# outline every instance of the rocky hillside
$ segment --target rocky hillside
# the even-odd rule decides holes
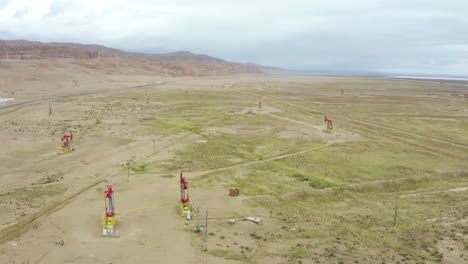
[[[265,66],[250,62],[248,63],[246,63],[244,64],[252,68],[256,69],[261,72],[266,73],[282,73],[286,72],[286,71],[280,68],[268,66]]]
[[[88,68],[101,69],[128,69],[133,72],[136,71],[155,72],[175,76],[202,76],[257,73],[265,73],[274,68],[259,65],[251,63],[244,64],[231,62],[201,54],[195,54],[186,51],[162,54],[150,54],[129,52],[98,45],[86,45],[74,43],[46,43],[21,40],[0,40],[0,59],[17,60],[52,60],[76,64],[80,64]]]

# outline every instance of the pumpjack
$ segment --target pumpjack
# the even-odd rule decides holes
[[[107,185],[107,189],[105,192],[105,214],[103,220],[103,236],[119,236],[115,234],[114,233],[114,227],[116,223],[116,215],[114,205],[114,192],[112,186],[113,185]]]
[[[97,124],[101,124],[102,123],[101,114],[102,116],[102,111],[100,111],[96,119],[95,123]]]
[[[62,143],[63,142],[62,146],[58,149],[58,152],[61,153],[67,152],[71,150],[75,150],[71,147],[71,143],[73,140],[73,135],[72,133],[69,135],[63,135],[61,139]]]
[[[189,221],[192,217],[192,205],[190,201],[189,196],[188,182],[186,178],[187,177],[184,177],[182,172],[180,172],[180,182],[181,198],[179,203],[179,207],[181,216],[185,216]]]
[[[325,122],[327,123],[327,127],[326,131],[329,133],[333,133],[333,122],[332,120],[327,118],[327,116],[325,116]]]

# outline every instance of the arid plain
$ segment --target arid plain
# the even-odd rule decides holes
[[[171,77],[166,74],[128,70],[123,60],[115,70],[91,69],[77,65],[42,60],[18,61],[0,61],[0,86],[5,93],[0,97],[15,99],[0,103],[0,107],[41,98],[47,99],[0,109],[0,263],[330,263],[466,263],[468,256],[468,101],[461,95],[468,92],[467,84],[374,77],[349,77],[290,74],[259,74],[210,77]],[[117,214],[117,238],[101,237],[105,184],[114,184],[116,212],[146,207],[150,208]],[[199,211],[192,220],[186,220],[177,213],[176,206],[180,196],[178,174],[181,170],[188,177],[191,202]],[[74,133],[73,151],[57,155],[63,134]],[[193,232],[197,224],[204,223],[206,207],[209,211],[207,234]],[[333,120],[334,133],[326,133],[325,116]],[[240,188],[240,196],[229,197],[229,187]],[[241,220],[247,216],[262,218],[262,224]]]

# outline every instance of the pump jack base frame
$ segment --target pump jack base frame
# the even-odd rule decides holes
[[[73,151],[75,150],[71,148],[67,148],[61,147],[57,150],[57,153],[61,154],[64,153],[72,151]]]
[[[116,215],[110,217],[105,215],[103,219],[103,223],[102,236],[105,237],[120,237],[119,233],[114,231],[114,227],[116,222]]]
[[[192,204],[190,202],[186,203],[179,202],[179,207],[178,205],[180,212],[180,214],[183,218],[185,215],[185,211],[187,211],[183,208],[186,207],[188,208],[186,209],[190,212],[192,212]]]

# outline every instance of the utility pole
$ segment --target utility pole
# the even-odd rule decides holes
[[[129,183],[129,177],[130,167],[130,163],[128,160],[126,166],[127,164],[127,180]]]
[[[198,230],[199,226],[199,206],[197,206],[197,215],[196,213],[197,223],[196,225]]]
[[[205,239],[206,237],[205,243],[206,241],[205,247],[205,251],[208,251],[208,208],[206,208],[206,212],[205,227]]]
[[[394,218],[393,226],[394,225],[396,224],[397,214],[398,207],[398,203],[396,201],[395,205]]]
[[[50,102],[49,103],[49,116],[53,115],[52,114],[52,110]]]

